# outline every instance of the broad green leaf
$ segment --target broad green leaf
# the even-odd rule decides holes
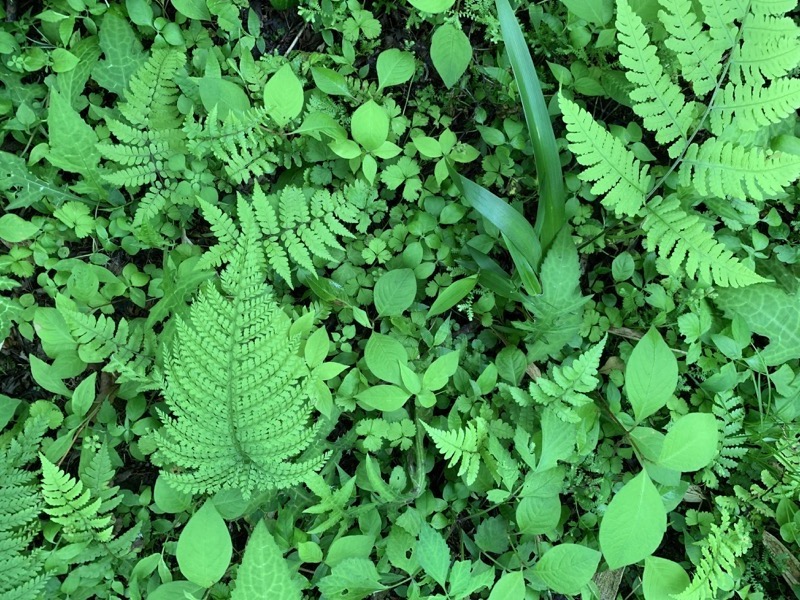
[[[72,107],[67,99],[58,91],[51,89],[50,94],[50,104],[48,114],[49,152],[47,158],[54,166],[73,173],[79,173],[90,179],[94,179],[99,183],[100,179],[98,170],[100,159],[100,155],[97,149],[98,138],[93,128],[86,123]]]
[[[678,378],[678,364],[672,352],[656,329],[652,328],[639,341],[631,354],[625,370],[625,390],[629,401],[633,408],[635,418],[638,423],[655,413],[665,405],[676,389]]]
[[[531,496],[522,498],[516,506],[516,523],[521,534],[544,535],[554,530],[560,520],[562,507],[558,494],[548,496],[538,497]]]
[[[82,95],[85,89],[87,81],[100,56],[101,52],[96,35],[82,39],[70,48],[70,52],[78,59],[75,67],[65,72],[60,73],[56,79],[56,88],[69,99],[71,105],[77,109],[82,108],[87,102],[86,98]]]
[[[96,396],[95,389],[97,372],[92,372],[89,376],[84,379],[76,388],[73,393],[70,402],[73,414],[81,418],[86,415],[94,402]]]
[[[160,474],[155,483],[153,490],[153,498],[158,508],[165,513],[177,514],[189,510],[192,505],[192,495],[174,489],[166,479]]]
[[[571,13],[588,22],[598,26],[603,26],[610,22],[613,17],[614,0],[561,0]]]
[[[460,356],[458,351],[446,353],[432,362],[423,375],[422,386],[425,390],[436,391],[444,387],[457,370]]]
[[[75,68],[79,62],[79,58],[70,52],[62,48],[56,48],[51,54],[53,72],[62,73],[67,72]]]
[[[409,3],[416,8],[421,11],[433,14],[441,13],[449,9],[455,2],[455,0],[409,0]]]
[[[187,580],[206,588],[210,587],[224,576],[232,557],[232,544],[228,528],[211,500],[206,500],[202,507],[192,516],[183,528],[178,539],[176,557],[180,571]]]
[[[231,112],[242,113],[250,109],[250,104],[248,96],[242,88],[234,82],[223,79],[219,77],[206,76],[199,79],[198,83],[201,100],[206,111],[211,111],[216,105],[219,118],[224,119]]]
[[[352,558],[359,558],[368,559],[374,547],[374,537],[369,535],[349,535],[336,539],[330,546],[324,561],[328,566],[332,568],[345,560]]]
[[[478,279],[478,275],[474,275],[456,281],[440,292],[427,313],[428,318],[442,313],[454,307],[470,293],[477,283]]]
[[[304,104],[304,94],[302,85],[289,64],[285,64],[268,80],[264,90],[264,102],[268,113],[278,125],[282,126],[291,120],[300,115]]]
[[[717,421],[713,414],[707,413],[690,413],[680,418],[672,425],[664,438],[660,455],[657,462],[661,466],[681,472],[688,472],[700,470],[710,464],[718,454],[719,432]]]
[[[5,210],[11,210],[29,207],[44,197],[48,198],[57,206],[66,201],[79,201],[79,197],[72,194],[62,186],[48,180],[41,179],[30,172],[23,158],[6,152],[0,152],[0,190],[8,191],[9,202],[5,206]]]
[[[311,334],[307,340],[304,349],[304,356],[308,367],[312,369],[321,365],[328,354],[330,347],[330,340],[326,329],[322,327]]]
[[[361,105],[354,113],[351,120],[352,138],[370,153],[380,147],[388,139],[389,127],[390,121],[385,109],[372,100]]]
[[[363,558],[349,558],[339,563],[332,569],[330,574],[320,580],[317,588],[324,598],[328,598],[332,600],[361,600],[386,588],[380,581],[380,577],[373,562]]]
[[[153,9],[149,0],[126,0],[125,3],[129,18],[134,23],[140,26],[148,26],[152,25],[154,16]]]
[[[566,459],[574,453],[577,436],[577,428],[576,424],[563,422],[551,408],[545,408],[541,414],[542,442],[541,454],[537,468],[537,472],[544,472],[556,466],[557,461]]]
[[[430,49],[431,60],[447,88],[452,88],[465,72],[472,59],[472,47],[468,38],[462,31],[451,24],[447,23],[438,27],[432,37]]]
[[[645,560],[642,588],[645,600],[671,600],[687,588],[690,583],[689,577],[683,568],[678,564],[669,560],[649,555]]]
[[[21,403],[22,401],[18,399],[12,398],[0,393],[0,430],[4,429],[12,419],[17,408]]]
[[[536,564],[533,572],[544,581],[550,589],[558,593],[571,596],[580,594],[581,590],[591,581],[598,567],[601,557],[600,552],[581,545],[565,543],[556,546],[547,551]]]
[[[282,552],[278,546],[263,520],[259,520],[247,543],[241,565],[238,570],[234,589],[230,600],[259,600],[268,598],[278,600],[301,600],[302,593],[298,583],[292,578],[292,574]]]
[[[599,533],[600,547],[610,569],[615,569],[638,562],[649,556],[658,548],[666,531],[667,515],[660,495],[647,474],[642,471],[622,487],[612,499],[601,521]]]
[[[355,396],[359,403],[368,409],[390,412],[397,410],[402,407],[409,398],[411,393],[399,387],[392,385],[376,385],[368,388]]]
[[[499,376],[509,382],[518,385],[524,373],[527,366],[526,355],[516,347],[508,346],[498,352],[495,363]]]
[[[526,585],[522,571],[505,572],[493,587],[488,600],[524,600],[526,595]]]
[[[423,570],[435,581],[443,588],[445,588],[446,583],[451,561],[451,557],[449,549],[446,542],[440,533],[427,524],[423,522],[419,534],[419,541],[415,553]]]
[[[299,128],[293,131],[294,134],[306,134],[318,140],[322,140],[320,134],[323,134],[333,139],[343,140],[347,138],[347,133],[343,127],[331,116],[325,113],[319,112],[312,112],[307,114]]]
[[[395,269],[382,275],[375,284],[373,298],[379,316],[398,316],[411,306],[417,293],[417,281],[412,269]]]
[[[520,98],[533,148],[540,193],[535,228],[537,241],[546,251],[565,223],[565,196],[561,163],[547,104],[542,93],[539,79],[521,29],[508,0],[496,0],[499,21],[503,38],[520,94]],[[530,266],[537,267],[539,261],[533,261]]]
[[[391,383],[402,385],[398,363],[408,365],[408,355],[402,344],[393,338],[383,334],[373,333],[368,340],[364,352],[364,360],[370,371],[378,378]]]
[[[13,213],[8,213],[0,217],[0,239],[12,243],[18,243],[32,238],[39,230],[40,226],[25,220]]]
[[[376,66],[379,84],[379,91],[387,87],[402,84],[409,80],[414,74],[416,66],[413,54],[394,48],[382,51],[378,57]]]
[[[324,67],[312,67],[311,72],[316,86],[323,92],[332,96],[343,96],[352,97],[348,86],[345,77],[339,73],[331,69]]]
[[[105,13],[100,27],[99,38],[100,47],[103,51],[104,59],[97,63],[92,70],[92,77],[104,88],[115,93],[120,96],[124,96],[129,80],[140,66],[146,61],[147,57],[138,36],[133,30],[127,18],[121,17],[115,10],[110,10]]]
[[[741,316],[752,332],[768,338],[770,342],[753,360],[762,361],[768,366],[778,366],[800,357],[800,292],[790,295],[774,284],[757,284],[741,288],[720,288],[714,301],[725,311],[726,316],[732,318],[736,313]]]
[[[203,587],[191,582],[190,581],[170,581],[159,586],[149,594],[147,596],[147,600],[186,600],[189,598],[195,598],[199,599],[204,598],[207,591]]]
[[[206,0],[172,0],[172,4],[176,10],[190,19],[201,20],[211,20],[211,15],[206,5]]]
[[[32,376],[35,382],[44,389],[53,393],[69,398],[72,393],[65,385],[63,379],[64,374],[60,373],[56,363],[50,365],[32,354],[28,356]]]

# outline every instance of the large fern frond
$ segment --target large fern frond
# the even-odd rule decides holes
[[[713,40],[707,31],[702,28],[702,22],[694,12],[691,0],[658,0],[665,10],[659,11],[659,17],[669,35],[664,41],[665,46],[674,52],[680,64],[682,77],[691,83],[696,96],[702,96],[714,89],[722,68],[721,59],[725,48]]]
[[[720,197],[747,198],[759,201],[779,197],[784,193],[784,188],[797,180],[800,175],[800,156],[779,152],[766,151],[760,148],[749,148],[711,138],[699,145],[694,143],[690,145],[678,170],[680,185],[691,187],[701,196]]]
[[[740,85],[730,82],[725,86],[712,106],[709,115],[709,123],[713,135],[721,136],[725,130],[732,125],[741,131],[754,131],[778,122],[794,114],[800,107],[800,79],[790,78],[782,78],[773,81],[770,86],[766,87],[757,84],[749,85]]]
[[[677,197],[673,195],[665,198],[655,197],[646,205],[646,216],[643,225],[646,235],[646,246],[649,251],[657,251],[659,257],[667,262],[672,272],[685,272],[690,278],[699,277],[721,286],[740,287],[766,281],[764,279],[741,263],[719,242],[714,239],[713,233],[706,228],[698,215],[686,213]]]
[[[171,467],[161,472],[177,489],[194,492],[212,492],[223,489],[239,489],[246,497],[260,489],[278,489],[291,487],[322,466],[325,456],[318,452],[307,458],[298,458],[315,440],[322,421],[310,426],[313,386],[303,362],[298,355],[298,340],[289,336],[290,321],[273,298],[264,283],[265,267],[258,226],[249,204],[240,198],[237,211],[243,226],[221,278],[221,291],[213,284],[208,285],[191,307],[189,319],[178,319],[176,337],[166,360],[166,383],[164,391],[170,414],[163,414],[164,426],[158,435],[157,463]]]
[[[663,68],[641,18],[633,10],[627,0],[617,0],[617,16],[616,25],[618,30],[620,61],[626,68],[626,77],[636,86],[630,93],[634,112],[642,118],[644,126],[655,133],[655,139],[661,144],[669,144],[668,149],[669,155],[674,158],[685,148],[688,138],[688,133],[694,118],[693,104],[688,103],[679,86],[673,82]]]
[[[560,96],[559,101],[568,133],[567,138],[570,150],[574,153],[579,164],[586,167],[579,175],[580,180],[594,182],[590,192],[600,197],[605,196],[601,203],[608,208],[613,209],[618,216],[632,216],[638,213],[651,186],[651,177],[648,173],[648,166],[642,164],[624,145],[621,140],[613,136],[600,125],[589,113],[567,98]]]

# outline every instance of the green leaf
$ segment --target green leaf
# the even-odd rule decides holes
[[[304,356],[308,367],[313,369],[321,365],[328,354],[330,347],[330,340],[326,328],[319,328],[308,337],[304,349]]]
[[[672,352],[656,329],[652,328],[639,341],[632,352],[625,370],[625,390],[629,401],[633,408],[637,424],[659,410],[665,405],[676,389],[678,381],[678,364]]]
[[[599,536],[600,547],[610,569],[615,569],[638,562],[650,555],[658,548],[666,531],[667,517],[661,496],[646,473],[642,471],[622,487],[612,499],[604,515],[600,525]]]
[[[53,72],[60,73],[69,71],[75,68],[78,64],[79,58],[70,52],[62,48],[56,48],[51,54]]]
[[[408,365],[408,355],[402,344],[393,338],[383,334],[373,333],[368,340],[364,352],[364,360],[369,370],[378,378],[391,383],[402,385],[402,381],[399,369],[399,364]]]
[[[541,419],[542,435],[542,446],[540,458],[537,467],[537,472],[543,472],[555,467],[558,461],[566,459],[573,454],[577,438],[577,429],[575,424],[562,422],[553,409],[548,407],[542,413]]]
[[[410,79],[414,74],[416,66],[413,54],[395,48],[383,51],[378,57],[377,62],[377,72],[379,85],[378,92],[387,87],[404,83]]]
[[[190,509],[192,505],[192,494],[182,492],[174,489],[162,475],[159,475],[155,483],[153,491],[153,499],[160,510],[166,513],[176,514],[181,513]]]
[[[333,96],[343,96],[352,97],[348,86],[345,77],[339,73],[331,69],[324,67],[312,67],[311,72],[316,86],[324,93]]]
[[[712,413],[691,413],[680,418],[671,426],[664,439],[658,462],[660,466],[682,472],[688,472],[700,470],[710,464],[718,454],[719,431],[716,419]]]
[[[152,25],[154,16],[153,10],[149,0],[125,0],[126,7],[130,20],[134,23],[140,26],[148,26]]]
[[[172,4],[176,10],[190,19],[201,20],[211,20],[211,15],[208,10],[205,0],[172,0]]]
[[[438,27],[432,37],[430,49],[430,56],[434,66],[448,89],[452,88],[465,72],[472,59],[472,47],[467,37],[462,31],[451,24],[447,23]]]
[[[419,534],[419,542],[416,548],[415,554],[423,570],[443,588],[445,588],[448,572],[450,567],[451,559],[450,551],[445,540],[439,532],[435,530],[428,524],[423,522]]]
[[[422,385],[423,388],[430,391],[437,391],[446,385],[449,380],[455,373],[458,367],[460,355],[458,351],[454,351],[441,356],[431,363],[423,376]]]
[[[613,0],[561,0],[571,13],[588,22],[598,26],[603,26],[610,22],[613,17]]]
[[[515,517],[520,534],[543,535],[549,533],[555,529],[561,517],[562,506],[558,494],[547,496],[532,496],[522,498],[517,505]]]
[[[736,289],[728,288],[718,288],[715,303],[723,309],[727,317],[731,318],[738,313],[752,332],[769,338],[770,342],[754,359],[768,366],[778,366],[800,357],[800,293],[789,294],[774,284],[758,284]]]
[[[449,9],[455,2],[455,0],[409,0],[409,3],[416,8],[421,11],[433,14],[441,13]]]
[[[440,292],[427,313],[427,318],[440,314],[454,307],[470,293],[477,283],[478,279],[478,275],[474,275],[456,281]]]
[[[8,213],[0,217],[0,239],[12,243],[18,243],[32,238],[39,230],[40,226],[29,222],[12,213]]]
[[[31,370],[31,374],[35,382],[44,389],[53,393],[69,398],[72,393],[66,386],[61,375],[57,366],[58,363],[50,364],[46,363],[34,355],[29,355],[29,362]]]
[[[690,583],[689,577],[683,568],[678,564],[669,560],[649,555],[645,560],[642,588],[645,600],[671,600],[686,589]]]
[[[391,412],[402,407],[411,395],[408,391],[393,385],[375,385],[356,395],[356,399],[367,409],[378,410],[386,412]]]
[[[81,418],[85,416],[95,401],[96,395],[95,390],[97,373],[93,372],[80,383],[73,392],[70,403],[73,414]]]
[[[82,174],[88,178],[94,178],[98,183],[100,180],[98,169],[100,158],[100,154],[97,148],[98,138],[93,128],[86,123],[72,107],[67,99],[58,91],[51,89],[50,94],[50,104],[48,113],[49,151],[47,157],[50,163],[57,167],[70,172]]]
[[[202,507],[191,517],[181,532],[177,543],[176,556],[180,571],[186,579],[203,587],[208,588],[224,576],[232,557],[232,544],[228,528],[211,500],[206,500]]]
[[[390,121],[385,109],[372,100],[361,105],[354,113],[351,120],[351,128],[353,139],[369,152],[376,150],[386,141],[388,137]]]
[[[211,111],[216,105],[218,117],[222,119],[226,118],[230,112],[243,113],[251,108],[249,98],[243,89],[235,83],[218,77],[206,76],[198,80],[198,84],[201,100],[206,111]]]
[[[344,560],[331,569],[331,573],[319,581],[318,587],[319,591],[326,600],[361,600],[374,593],[387,588],[380,581],[380,577],[374,564],[370,560],[362,558],[350,558]]]
[[[558,593],[571,596],[580,594],[581,590],[590,582],[596,571],[601,558],[600,552],[581,545],[565,543],[556,546],[547,551],[536,564],[533,572],[540,577],[550,589]]]
[[[147,58],[139,38],[130,25],[128,19],[120,16],[116,11],[110,10],[104,15],[99,34],[99,42],[105,58],[97,63],[92,70],[92,77],[104,88],[115,93],[120,96],[124,96],[130,79]]]
[[[5,206],[5,210],[11,210],[28,207],[45,197],[49,198],[57,206],[68,200],[80,200],[80,198],[72,194],[62,186],[50,180],[41,179],[30,172],[24,159],[15,155],[5,152],[0,152],[0,190],[8,191],[7,196],[13,198]]]
[[[200,599],[205,597],[206,590],[203,587],[188,581],[170,581],[159,586],[151,593],[147,595],[147,600],[185,600],[192,598]]]
[[[533,149],[537,175],[539,182],[540,197],[535,224],[536,239],[546,251],[566,222],[565,211],[565,196],[561,163],[547,104],[542,93],[539,79],[521,29],[508,0],[496,0],[502,35],[515,77]],[[530,262],[533,267],[538,266],[538,261]]]
[[[21,400],[9,397],[3,394],[0,394],[0,430],[4,429],[12,419],[17,408],[21,404]]]
[[[294,579],[282,552],[267,528],[263,520],[259,520],[248,541],[242,561],[238,571],[234,590],[231,596],[231,600],[259,600],[267,598],[278,600],[300,600],[302,596],[301,589]]]
[[[493,587],[488,600],[524,600],[526,595],[526,586],[524,577],[521,571],[505,572]]]
[[[413,269],[395,269],[382,275],[375,284],[373,298],[379,316],[399,316],[412,304],[417,293],[417,284]]]
[[[264,89],[264,102],[268,113],[279,126],[283,125],[301,114],[304,103],[304,94],[302,85],[289,64],[284,64],[268,81]]]

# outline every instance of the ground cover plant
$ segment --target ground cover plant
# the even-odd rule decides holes
[[[800,14],[794,0],[124,0],[5,0],[0,41],[0,485],[0,598],[311,599],[761,599],[800,597],[800,83]]]

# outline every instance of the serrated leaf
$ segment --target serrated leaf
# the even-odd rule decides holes
[[[236,577],[235,587],[231,596],[231,600],[258,600],[268,598],[279,600],[299,600],[302,596],[300,587],[292,577],[291,572],[281,550],[270,533],[263,520],[259,520],[248,541],[243,558]]]
[[[420,530],[419,537],[419,541],[415,553],[423,570],[435,581],[443,588],[445,588],[446,583],[451,561],[450,551],[443,537],[427,523],[423,523]]]

